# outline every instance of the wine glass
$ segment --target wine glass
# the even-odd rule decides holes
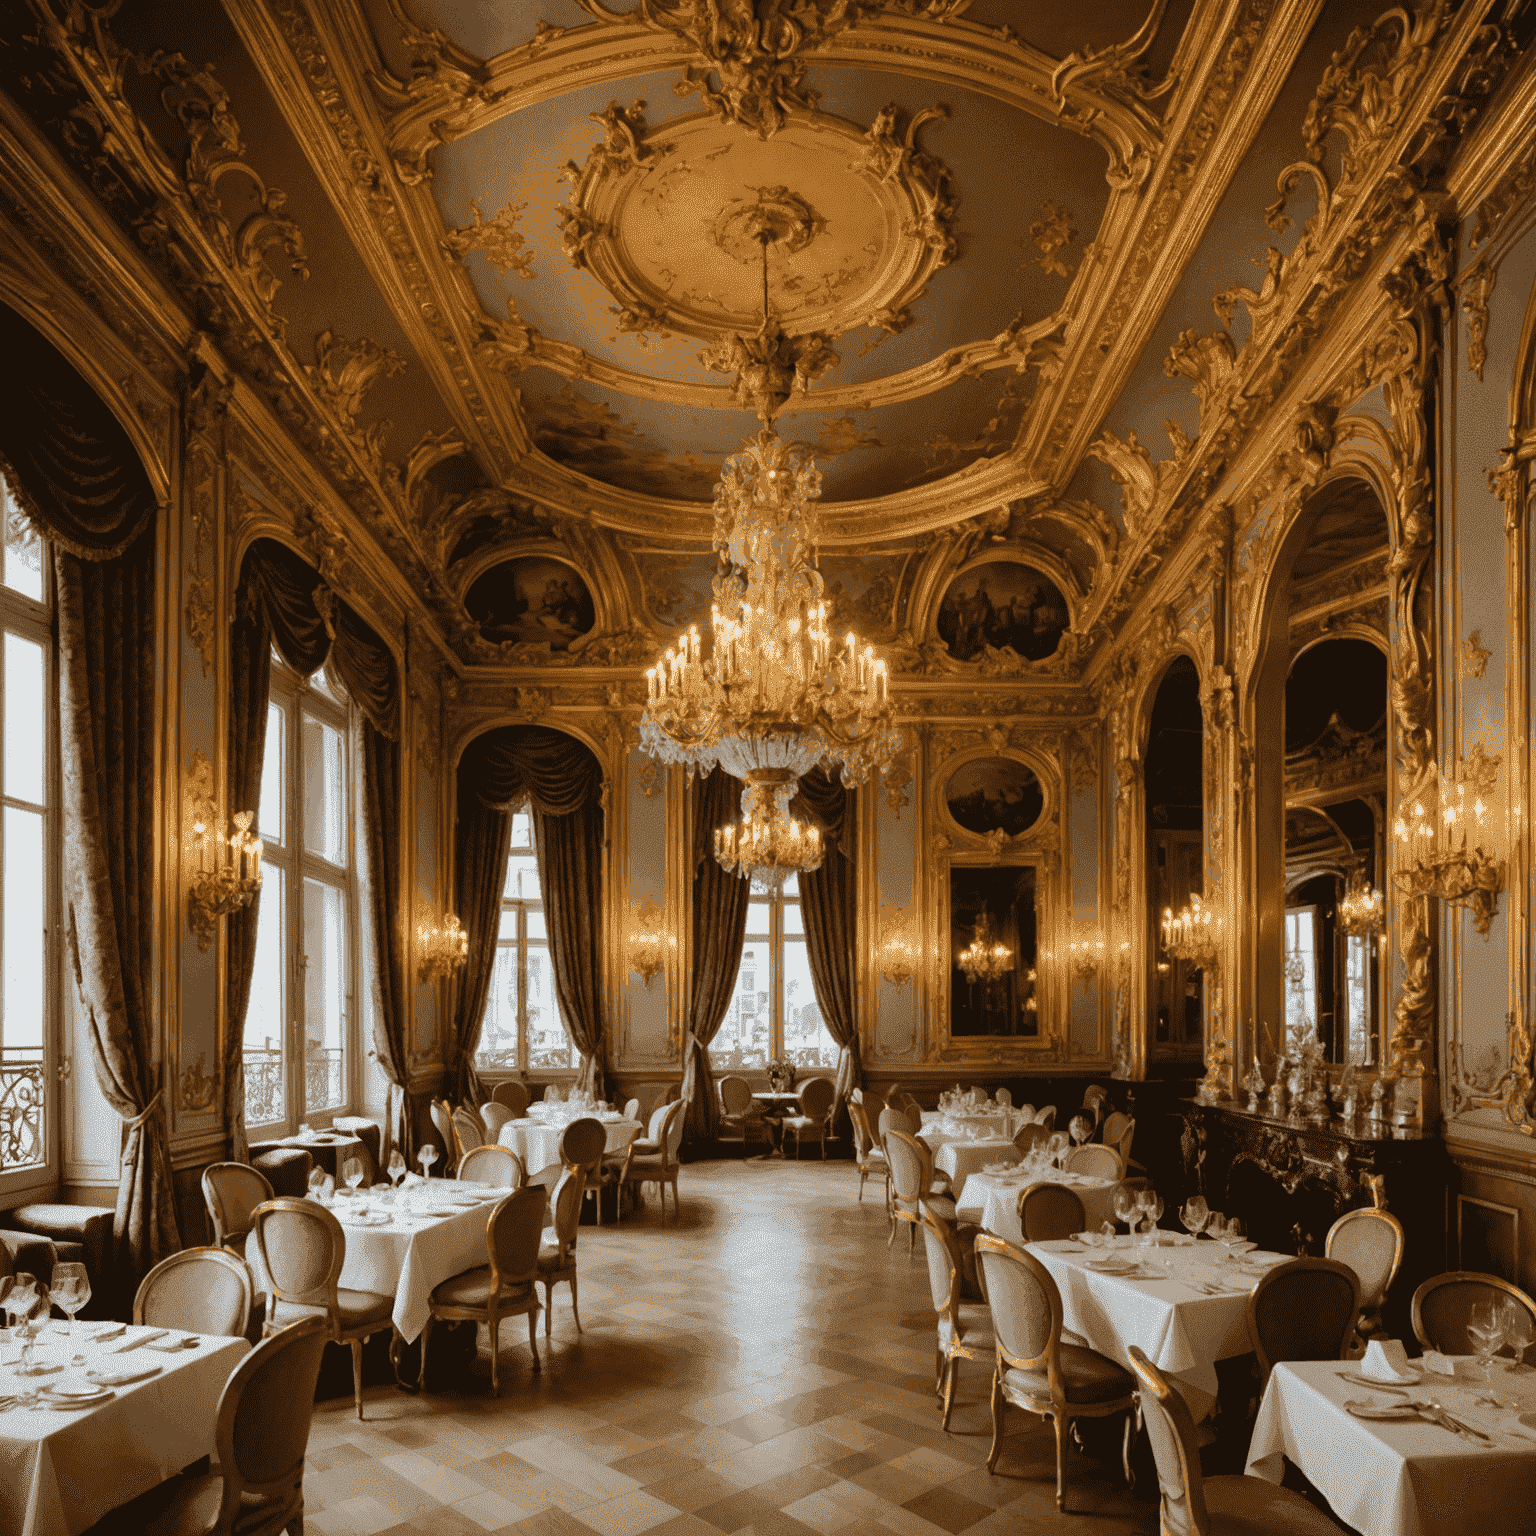
[[[1188,1198],[1181,1209],[1180,1216],[1181,1222],[1192,1237],[1197,1237],[1210,1215],[1207,1204],[1203,1197],[1197,1195]]]
[[[313,1166],[308,1176],[307,1185],[309,1195],[318,1200],[321,1196],[326,1175],[323,1167]]]
[[[342,1169],[343,1179],[355,1197],[360,1186],[363,1182],[365,1177],[364,1165],[359,1157],[348,1157],[344,1162]]]
[[[3,1298],[3,1306],[13,1339],[18,1345],[22,1344],[21,1320],[30,1309],[36,1295],[36,1278],[28,1272],[18,1272],[13,1276],[12,1285]]]
[[[1161,1240],[1158,1234],[1159,1224],[1165,1209],[1164,1199],[1153,1190],[1152,1200],[1148,1208],[1148,1227],[1152,1245],[1160,1245]]]
[[[1240,1217],[1232,1216],[1227,1219],[1224,1229],[1219,1235],[1219,1239],[1227,1249],[1229,1256],[1236,1258],[1245,1244],[1246,1236],[1245,1226]]]
[[[51,1283],[52,1300],[69,1318],[69,1338],[72,1349],[74,1344],[76,1315],[91,1299],[91,1285],[85,1265],[77,1260],[55,1263]]]
[[[391,1152],[387,1165],[387,1172],[393,1186],[398,1190],[400,1180],[408,1170],[408,1165],[399,1148],[394,1148]]]
[[[1206,1234],[1217,1241],[1221,1240],[1225,1231],[1226,1219],[1223,1213],[1219,1211],[1210,1211],[1205,1226]]]
[[[1510,1298],[1506,1298],[1500,1304],[1504,1341],[1515,1353],[1508,1370],[1512,1372],[1521,1370],[1525,1353],[1536,1340],[1536,1323],[1524,1306]]]
[[[1505,1342],[1503,1320],[1498,1302],[1492,1299],[1477,1301],[1471,1309],[1467,1325],[1468,1336],[1473,1343],[1477,1362],[1483,1368],[1485,1393],[1479,1402],[1492,1398],[1491,1370],[1493,1357]]]
[[[36,1339],[50,1310],[50,1299],[48,1289],[33,1277],[27,1276],[29,1284],[22,1293],[20,1301],[24,1309],[19,1325],[22,1342],[22,1355],[15,1372],[22,1376],[46,1374],[54,1367],[33,1364],[33,1352]]]
[[[1048,1143],[1052,1160],[1058,1164],[1070,1145],[1070,1137],[1066,1132],[1056,1131],[1051,1133]]]
[[[435,1144],[429,1142],[423,1145],[418,1152],[418,1161],[422,1164],[424,1177],[430,1179],[430,1168],[438,1160],[438,1151]]]
[[[1112,1206],[1118,1220],[1129,1226],[1132,1221],[1136,1207],[1135,1193],[1122,1183],[1116,1185],[1112,1195]]]
[[[1081,1145],[1087,1142],[1092,1134],[1092,1124],[1081,1114],[1073,1116],[1069,1122],[1068,1128],[1073,1145]]]

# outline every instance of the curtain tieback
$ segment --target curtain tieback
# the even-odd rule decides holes
[[[158,1107],[164,1091],[162,1086],[153,1096],[140,1114],[126,1122],[125,1131],[130,1132],[141,1128],[149,1117]]]

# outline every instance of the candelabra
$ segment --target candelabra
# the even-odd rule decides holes
[[[916,974],[920,958],[920,948],[913,921],[902,908],[898,908],[883,919],[878,964],[879,973],[895,986],[903,985]]]
[[[1488,759],[1478,744],[1471,757],[1447,778],[1432,766],[1424,784],[1410,800],[1406,813],[1396,817],[1393,830],[1398,846],[1398,865],[1393,878],[1408,897],[1426,900],[1431,897],[1470,908],[1476,932],[1487,937],[1505,881],[1505,862],[1485,844],[1494,840],[1496,823],[1491,802],[1496,785],[1497,759]]]
[[[809,454],[766,429],[726,463],[716,490],[714,543],[722,564],[714,584],[708,652],[696,625],[647,672],[648,702],[641,721],[641,749],[659,760],[709,771],[717,765],[747,782],[741,828],[721,829],[715,853],[727,867],[740,867],[743,841],[764,855],[764,873],[814,868],[821,858],[820,836],[797,827],[786,808],[800,777],[818,763],[840,765],[844,783],[859,783],[892,760],[901,743],[893,729],[886,665],[852,633],[834,647],[816,554],[815,500],[820,494],[820,476]]]
[[[249,832],[255,814],[246,810],[232,817],[232,831],[220,831],[209,815],[201,815],[191,823],[193,870],[188,886],[189,924],[202,950],[207,950],[215,935],[215,920],[251,905],[262,884],[262,841]]]
[[[418,903],[416,933],[418,980],[428,982],[448,976],[467,962],[468,936],[455,914],[450,913],[439,919],[424,899]]]
[[[1096,924],[1084,923],[1075,927],[1067,946],[1067,961],[1071,972],[1079,979],[1086,983],[1094,978],[1102,965],[1106,951],[1106,940]]]
[[[1385,926],[1384,896],[1365,879],[1363,866],[1357,866],[1350,874],[1344,894],[1337,907],[1337,923],[1341,931],[1347,935],[1371,939],[1383,935]]]
[[[976,923],[972,943],[958,955],[958,966],[969,982],[997,980],[1012,968],[1013,952],[1008,946],[996,941],[993,934],[990,913],[984,910]]]
[[[627,950],[630,968],[640,974],[648,988],[656,974],[664,969],[668,952],[675,944],[666,927],[663,911],[653,900],[647,900],[640,908],[630,905]]]
[[[1171,958],[1184,961],[1196,970],[1209,969],[1217,960],[1219,940],[1219,920],[1213,910],[1204,904],[1198,894],[1191,896],[1187,905],[1175,914],[1171,908],[1165,908],[1161,929],[1162,947]]]

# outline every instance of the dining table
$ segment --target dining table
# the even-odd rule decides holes
[[[1197,1423],[1209,1415],[1218,1395],[1217,1362],[1252,1352],[1246,1317],[1248,1299],[1267,1268],[1286,1261],[1287,1255],[1253,1251],[1239,1257],[1212,1240],[1196,1240],[1185,1235],[1159,1230],[1157,1245],[1145,1248],[1128,1236],[1119,1236],[1107,1254],[1129,1266],[1128,1273],[1106,1273],[1089,1266],[1107,1253],[1076,1241],[1054,1240],[1026,1245],[1052,1275],[1063,1300],[1063,1328],[1080,1336],[1096,1351],[1128,1367],[1130,1345],[1137,1345],[1181,1393]]]
[[[579,1118],[595,1118],[603,1124],[606,1138],[605,1154],[621,1151],[646,1129],[638,1122],[615,1112],[575,1115],[548,1115],[520,1117],[506,1121],[498,1132],[497,1141],[517,1153],[531,1179],[550,1169],[558,1169],[561,1163],[559,1148],[565,1130],[572,1120]]]
[[[1113,1197],[1117,1182],[1096,1176],[1072,1174],[1053,1168],[1029,1174],[1018,1165],[1003,1173],[972,1172],[966,1180],[963,1193],[957,1196],[957,1220],[971,1222],[1015,1244],[1024,1243],[1017,1206],[1025,1188],[1040,1183],[1060,1184],[1074,1189],[1083,1202],[1086,1227],[1097,1230],[1104,1221],[1114,1222]]]
[[[364,1156],[365,1146],[357,1136],[346,1133],[327,1131],[307,1136],[301,1133],[279,1139],[278,1144],[287,1147],[302,1148],[310,1153],[313,1166],[329,1174],[338,1183],[343,1182],[342,1170],[348,1158]]]
[[[487,1223],[492,1206],[510,1193],[506,1188],[430,1178],[386,1195],[386,1185],[358,1195],[338,1197],[329,1206],[342,1226],[347,1246],[337,1288],[394,1296],[392,1322],[402,1341],[408,1344],[417,1340],[428,1318],[430,1296],[435,1287],[455,1275],[487,1263]],[[257,1291],[268,1291],[271,1285],[254,1238],[245,1251]]]
[[[1420,1378],[1402,1390],[1360,1384],[1345,1377],[1360,1370],[1359,1362],[1313,1361],[1276,1364],[1264,1392],[1248,1450],[1247,1473],[1279,1484],[1287,1459],[1319,1490],[1338,1517],[1364,1536],[1488,1536],[1532,1530],[1536,1475],[1536,1368],[1494,1369],[1493,1389],[1504,1408],[1478,1401],[1484,1390],[1481,1371],[1465,1358],[1453,1360],[1454,1376],[1430,1372],[1414,1361]],[[1479,1439],[1435,1421],[1439,1413],[1405,1409],[1408,1403],[1428,1403],[1484,1438]],[[1348,1402],[1367,1412],[1395,1412],[1402,1417],[1361,1418],[1344,1406]]]
[[[49,1322],[35,1344],[36,1361],[57,1368],[37,1377],[16,1374],[19,1348],[9,1343],[0,1356],[0,1536],[77,1536],[114,1509],[213,1452],[219,1400],[228,1379],[251,1346],[245,1339],[177,1332],[151,1339],[160,1330],[108,1322],[78,1323],[74,1341],[67,1336],[67,1325]],[[65,1393],[89,1390],[88,1372],[139,1378],[105,1385],[111,1396],[92,1405],[69,1406],[50,1390],[42,1390],[34,1407],[4,1400],[41,1388]]]

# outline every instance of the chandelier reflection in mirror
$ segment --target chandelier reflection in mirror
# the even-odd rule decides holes
[[[968,981],[973,984],[979,981],[991,982],[999,979],[1009,971],[1013,964],[1013,950],[994,938],[990,912],[983,911],[977,922],[972,943],[958,955],[957,964]]]
[[[1188,904],[1176,914],[1169,908],[1165,908],[1161,928],[1162,947],[1171,958],[1184,961],[1196,969],[1208,969],[1214,962],[1218,952],[1219,921],[1213,909],[1205,905],[1198,894],[1192,894]]]
[[[851,632],[834,644],[816,556],[815,500],[820,496],[820,475],[808,451],[765,428],[724,465],[715,498],[715,548],[719,555],[707,650],[696,624],[647,672],[648,702],[641,721],[641,749],[659,760],[707,773],[717,766],[746,781],[740,825],[718,829],[715,852],[723,866],[764,885],[781,886],[790,873],[818,868],[823,854],[819,832],[796,823],[788,808],[800,777],[816,764],[840,765],[844,784],[859,784],[891,761],[901,744],[893,726],[886,665]]]
[[[1368,939],[1380,937],[1384,933],[1385,923],[1384,898],[1365,877],[1363,866],[1357,865],[1349,876],[1344,894],[1338,905],[1337,918],[1338,927],[1344,934]]]

